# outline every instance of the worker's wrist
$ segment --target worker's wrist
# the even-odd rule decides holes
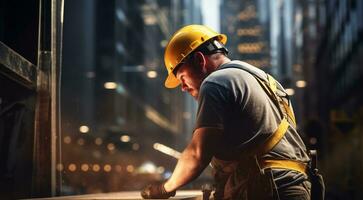
[[[168,180],[164,183],[163,187],[164,186],[165,191],[169,193],[170,192],[177,190],[175,189],[177,188],[173,187],[173,184]]]

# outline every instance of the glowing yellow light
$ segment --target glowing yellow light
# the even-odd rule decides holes
[[[117,87],[117,83],[113,82],[105,82],[104,84],[104,88],[107,89],[116,89]]]
[[[156,110],[150,106],[146,106],[144,107],[145,111],[145,116],[158,125],[164,128],[169,130],[174,134],[178,134],[178,131],[176,126],[172,123],[165,117],[162,115]]]
[[[62,171],[64,168],[63,164],[59,163],[56,165],[57,172],[58,171]]]
[[[237,30],[237,35],[240,36],[258,36],[262,34],[262,30],[261,27],[257,26],[256,27],[250,28],[241,28]]]
[[[178,159],[179,158],[180,158],[181,153],[169,147],[159,143],[155,143],[153,146],[154,149],[159,151],[163,153],[171,156]]]
[[[89,132],[89,127],[84,125],[80,126],[79,130],[81,133],[85,133]]]
[[[120,138],[120,141],[125,142],[129,142],[130,140],[130,136],[126,135],[122,135]]]
[[[96,172],[100,171],[100,166],[98,164],[94,164],[92,167],[92,169],[95,173]]]
[[[257,42],[253,43],[240,43],[237,48],[240,53],[257,53],[261,52],[265,45],[263,42]]]
[[[155,173],[157,168],[156,167],[152,162],[149,161],[144,163],[139,167],[138,172],[141,173],[147,173],[151,174]]]
[[[72,163],[73,164],[69,164],[68,169],[69,171],[73,172],[77,170],[77,169],[76,165]]]
[[[317,138],[313,137],[312,136],[309,140],[309,143],[313,145],[315,145],[317,142]]]
[[[113,143],[109,143],[107,146],[107,148],[109,151],[113,151],[115,149],[115,145]]]
[[[157,22],[157,18],[153,15],[147,14],[149,15],[145,15],[144,17],[144,21],[145,25],[155,25]]]
[[[244,61],[250,64],[260,68],[261,67],[265,67],[270,65],[269,61],[270,62],[268,59],[254,60],[256,59],[248,59],[244,60]]]
[[[110,172],[112,169],[111,165],[107,164],[103,166],[105,167],[103,168],[105,172]]]
[[[126,169],[129,173],[132,173],[134,170],[134,166],[132,165],[128,165]]]
[[[102,139],[98,137],[98,138],[95,139],[95,144],[99,146],[100,145],[104,142],[103,141]]]
[[[150,78],[156,78],[158,74],[157,73],[156,71],[148,71],[147,73],[147,77]]]
[[[82,146],[83,144],[84,146],[85,140],[82,138],[81,138],[77,140],[78,145]]]
[[[294,89],[290,88],[286,88],[288,89],[285,89],[287,94],[290,96],[294,95],[295,93]]]
[[[138,143],[134,143],[132,146],[132,149],[136,151],[137,150],[139,150],[140,146]]]
[[[252,5],[251,5],[247,7],[242,11],[238,14],[238,19],[242,21],[246,21],[250,20],[254,18],[256,18],[256,10],[254,6]]]
[[[115,165],[115,171],[117,172],[121,172],[122,171],[122,167],[119,165]]]
[[[85,172],[89,170],[89,165],[87,164],[82,164],[81,166],[81,170]]]
[[[183,118],[186,119],[190,119],[192,116],[193,115],[189,112],[183,112]]]
[[[165,168],[161,166],[156,169],[157,173],[162,174],[163,172],[164,174]]]
[[[67,137],[64,137],[63,141],[65,142],[63,143],[70,144],[71,142],[71,137],[70,136],[66,136]]]
[[[168,42],[167,40],[162,40],[160,43],[161,47],[165,48]]]
[[[300,80],[296,82],[296,86],[299,88],[303,88],[306,87],[306,81],[302,80]]]

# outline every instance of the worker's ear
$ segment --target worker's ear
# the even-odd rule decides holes
[[[193,61],[196,62],[193,64],[197,64],[196,65],[201,67],[202,71],[206,73],[207,72],[206,65],[206,57],[199,51],[198,51],[194,53],[194,57]]]

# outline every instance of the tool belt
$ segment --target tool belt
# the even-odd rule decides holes
[[[296,129],[296,123],[294,113],[290,105],[290,101],[287,94],[282,87],[273,77],[266,73],[266,77],[262,77],[258,75],[242,64],[237,64],[230,67],[241,69],[248,72],[254,76],[266,93],[277,107],[282,119],[278,127],[264,143],[257,148],[248,153],[250,158],[254,158],[257,163],[259,170],[263,171],[267,169],[284,169],[293,170],[314,178],[316,181],[321,183],[317,190],[316,188],[319,198],[312,197],[312,199],[324,199],[324,187],[319,187],[325,184],[323,182],[321,175],[316,175],[314,173],[311,167],[306,163],[295,160],[293,160],[261,159],[262,155],[266,154],[274,148],[284,136],[290,126]],[[238,193],[238,188],[246,187],[245,183],[229,184],[232,182],[237,183],[234,179],[238,179],[238,177],[229,177],[232,176],[240,176],[233,172],[239,169],[241,162],[224,161],[214,158],[212,161],[212,165],[215,171],[215,176],[217,184],[215,199],[246,199],[248,195],[243,193]],[[232,185],[234,186],[228,189],[228,184]],[[245,174],[246,178],[251,175]],[[321,178],[317,178],[315,177],[320,176]],[[311,192],[314,196],[314,191]],[[249,161],[253,163],[253,160]],[[311,182],[314,184],[314,180]],[[314,190],[314,185],[312,187]]]

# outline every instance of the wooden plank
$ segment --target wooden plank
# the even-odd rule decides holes
[[[140,191],[130,191],[128,192],[104,193],[96,194],[79,195],[69,196],[55,197],[43,198],[39,198],[37,199],[46,200],[62,200],[66,199],[75,200],[107,200],[111,199],[118,200],[122,200],[126,199],[131,200],[139,200],[143,198],[140,195]],[[202,192],[199,190],[180,190],[182,191],[177,191],[176,196],[169,199],[188,200],[202,200]]]

